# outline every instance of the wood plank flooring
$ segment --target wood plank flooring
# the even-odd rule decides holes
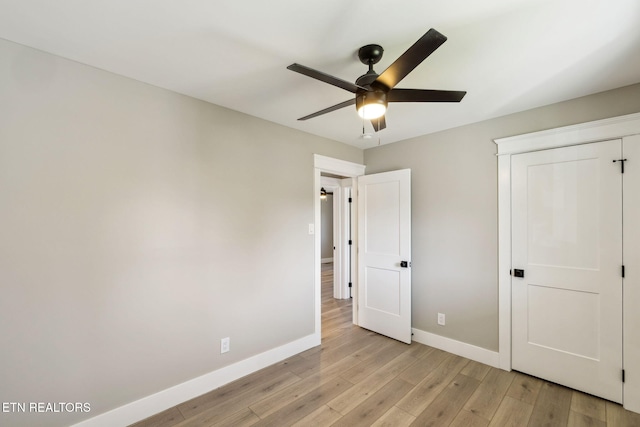
[[[297,426],[301,427],[314,426],[458,426],[462,427],[511,426],[592,426],[625,427],[640,426],[640,415],[625,410],[619,405],[517,372],[507,372],[417,343],[407,345],[352,325],[351,300],[337,300],[332,297],[332,264],[324,264],[322,274],[322,344],[295,356],[176,406],[133,425],[137,427],[210,426]]]

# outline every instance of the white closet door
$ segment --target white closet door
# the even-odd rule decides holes
[[[522,154],[512,156],[512,260],[514,271],[512,278],[512,367],[517,370],[617,402],[622,402],[622,178],[620,167],[622,141],[616,140]],[[524,277],[516,277],[515,269],[523,271]]]

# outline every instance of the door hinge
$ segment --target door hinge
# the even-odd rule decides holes
[[[350,281],[348,284],[349,289],[350,288],[352,288],[352,284]]]
[[[352,245],[352,240],[348,240],[348,245]]]
[[[622,278],[625,278],[625,266],[623,265],[622,264],[621,271]]]
[[[510,270],[509,273],[510,276],[512,276],[512,270]]]
[[[625,380],[625,371],[623,368],[622,373],[622,381],[624,384]]]
[[[620,162],[621,168],[621,173],[624,173],[624,162],[628,161],[626,160],[628,159],[619,159],[617,160],[613,160],[613,163]]]
[[[349,197],[348,199],[348,203],[352,203],[352,197]]]

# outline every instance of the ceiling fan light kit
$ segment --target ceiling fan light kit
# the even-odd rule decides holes
[[[385,114],[387,107],[387,98],[385,92],[379,90],[377,91],[365,92],[356,97],[356,106],[359,116],[365,119],[377,119]]]
[[[385,114],[389,102],[460,102],[467,92],[461,91],[454,91],[411,89],[400,89],[394,87],[425,59],[446,41],[446,37],[434,29],[430,29],[413,45],[408,49],[380,75],[373,70],[373,65],[379,62],[382,57],[384,50],[380,45],[372,44],[361,47],[358,52],[358,57],[362,63],[368,65],[368,71],[357,79],[355,84],[299,64],[295,63],[287,67],[288,69],[346,90],[354,94],[354,98],[297,119],[306,120],[355,104],[359,116],[370,121],[376,132],[386,128]]]

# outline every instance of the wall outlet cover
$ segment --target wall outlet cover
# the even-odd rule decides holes
[[[221,339],[221,345],[220,350],[221,354],[224,353],[229,352],[230,350],[230,338],[228,337]]]

